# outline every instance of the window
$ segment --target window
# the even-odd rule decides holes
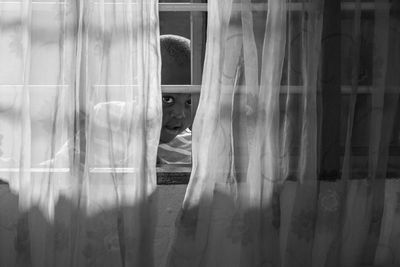
[[[57,61],[58,57],[67,55],[70,51],[57,52],[60,34],[60,28],[73,24],[74,16],[70,16],[71,21],[58,21],[53,12],[63,12],[63,5],[68,2],[47,0],[38,0],[32,2],[34,21],[31,34],[32,47],[35,51],[34,56],[43,57],[43,61],[33,60],[31,62],[41,62],[40,66],[31,66],[32,78],[29,87],[33,92],[37,92],[33,109],[45,106],[53,102],[55,89],[61,83],[53,78],[58,75],[42,75],[42,73],[52,73],[59,68]],[[205,43],[206,7],[205,0],[197,0],[201,3],[193,3],[189,1],[160,1],[160,28],[161,34],[174,34],[186,37],[191,40],[192,50],[191,82],[187,85],[171,86],[162,85],[162,92],[193,93],[192,103],[197,102],[200,89],[202,65],[204,58]],[[2,97],[0,101],[11,100],[16,95],[6,95],[10,92],[9,87],[22,88],[22,79],[14,74],[20,73],[17,69],[22,66],[0,64],[0,90]],[[1,5],[0,16],[3,21],[19,21],[21,1],[6,1],[0,0]],[[176,172],[175,176],[184,177],[184,182],[188,181],[191,164],[178,164],[159,167],[160,172],[168,173]],[[17,33],[21,27],[17,23],[13,25],[2,25],[2,33],[15,31],[16,35],[11,35],[10,44],[16,47],[15,53],[19,53],[17,48],[22,44]],[[48,136],[38,129],[34,129],[32,134],[35,139],[35,150],[41,151],[40,146],[48,140]],[[49,159],[45,157],[37,157],[31,167],[37,171],[40,171],[39,163]],[[73,88],[73,82],[67,74],[61,86]],[[50,114],[37,113],[39,120],[43,122],[49,117],[47,121],[51,121]],[[9,51],[5,49],[0,50],[0,58],[7,61]],[[107,82],[117,90],[120,85],[111,81]],[[102,90],[102,85],[100,81],[94,85],[98,90]],[[2,146],[9,144],[8,140],[2,139]],[[68,168],[53,171],[69,172]],[[98,167],[96,171],[106,171]],[[4,43],[0,47],[9,45]],[[34,44],[41,43],[40,47]],[[105,3],[113,3],[106,0]],[[91,42],[96,40],[88,40]]]
[[[173,0],[161,0],[159,8],[160,30],[161,35],[171,34],[185,37],[190,40],[191,50],[191,80],[190,84],[171,85],[166,85],[162,84],[162,90],[164,94],[171,93],[192,94],[192,120],[194,117],[199,98],[205,52],[206,32],[206,15],[207,5],[206,0],[187,1],[183,0],[179,1]],[[176,184],[187,183],[189,179],[191,168],[191,163],[186,164],[162,164],[157,166],[157,174],[158,184]],[[161,149],[165,144],[160,144]]]
[[[322,60],[321,84],[323,91],[318,100],[325,111],[318,115],[324,134],[321,138],[321,152],[324,156],[321,161],[321,179],[336,179],[339,175],[343,160],[348,109],[351,101],[352,87],[351,73],[353,64],[351,61],[355,52],[360,54],[358,63],[360,76],[357,82],[357,96],[356,100],[353,135],[356,140],[352,140],[352,153],[354,160],[354,178],[366,178],[365,168],[362,167],[368,159],[368,136],[364,133],[368,126],[371,114],[369,110],[371,105],[371,96],[373,85],[373,66],[376,64],[371,56],[374,54],[372,44],[379,42],[374,41],[374,13],[377,8],[382,9],[384,5],[371,1],[362,1],[361,7],[360,27],[355,35],[353,30],[355,2],[349,1],[325,1],[325,9],[329,16],[324,17],[324,24],[322,44],[323,49]],[[206,3],[186,3],[190,1],[181,1],[185,3],[160,4],[160,10],[173,10],[177,14],[184,11],[191,10],[192,66],[192,86],[185,88],[172,88],[164,85],[164,90],[188,91],[189,87],[191,92],[199,91],[198,87],[201,83],[202,64],[204,60],[204,54],[206,34]],[[390,142],[389,151],[388,177],[396,177],[400,175],[398,167],[400,160],[400,126],[398,122],[394,127]],[[301,41],[296,36],[296,31],[300,30],[301,22],[296,23],[296,13],[301,7],[301,3],[292,3],[291,14],[292,24],[292,36],[288,36],[287,46],[295,52]],[[290,84],[289,91],[296,92],[302,84],[301,77],[293,64],[290,68],[286,65],[283,69],[290,72],[291,81],[285,80],[288,73],[283,73],[282,86]],[[398,121],[400,117],[399,107],[394,119]],[[354,36],[360,35],[359,45]],[[263,16],[262,11],[254,16],[256,20],[258,15]],[[389,75],[395,75],[392,70],[388,70]],[[160,13],[160,24],[163,21]],[[390,93],[386,98],[390,99]],[[163,20],[168,24],[167,19]],[[390,45],[394,45],[393,41]]]
[[[350,55],[354,52],[351,48],[355,41],[352,37],[352,22],[355,3],[350,1],[342,1],[341,6],[335,6],[335,1],[325,1],[326,9],[330,12],[330,16],[324,18],[324,35],[323,40],[324,56],[322,79],[322,83],[331,89],[325,90],[320,99],[327,110],[341,106],[343,110],[336,112],[325,112],[322,118],[324,130],[330,136],[322,136],[321,148],[325,156],[322,162],[322,178],[337,177],[332,171],[338,169],[343,153],[346,108],[349,104],[349,96],[352,90],[350,77],[351,69]],[[186,85],[162,85],[162,91],[168,93],[193,93],[192,103],[195,107],[200,91],[206,39],[207,9],[207,0],[160,0],[160,34],[174,34],[186,37],[191,40],[191,83]],[[359,79],[358,93],[355,119],[359,121],[355,126],[354,135],[358,136],[369,120],[370,114],[365,112],[365,107],[370,105],[370,96],[372,84],[372,67],[373,63],[372,52],[373,13],[376,7],[375,2],[362,1],[362,8],[360,30],[361,35],[360,58],[361,73]],[[42,91],[46,98],[36,98],[37,105],[46,105],[53,96],[51,93],[58,82],[49,78],[56,75],[39,75],[44,71],[50,73],[58,67],[56,62],[51,59],[60,56],[51,44],[37,49],[35,55],[46,55],[46,62],[40,68],[32,66],[33,78],[31,87],[32,91]],[[41,29],[32,31],[32,42],[56,43],[57,32],[61,26],[59,21],[54,21],[52,14],[55,5],[61,4],[59,1],[34,1],[34,11],[39,19],[35,21],[35,29]],[[189,180],[191,164],[157,166],[159,183],[185,183]],[[389,149],[390,154],[388,176],[399,176],[397,167],[400,157],[400,126],[397,122],[393,131]],[[16,65],[11,66],[7,65],[7,72],[0,65],[0,94],[3,99],[16,97],[1,92],[5,88],[11,86],[15,87],[17,91],[21,86],[21,78],[11,74],[14,68],[21,68]],[[12,21],[19,16],[18,10],[12,6],[19,5],[19,1],[0,1],[2,8],[0,19]],[[361,161],[368,156],[367,146],[368,138],[365,136],[354,141],[354,155]],[[46,141],[46,136],[39,132],[34,133],[41,141],[37,142],[38,147]],[[295,46],[300,44],[294,35],[287,44],[295,50]],[[290,90],[295,91],[302,84],[298,76],[298,83],[291,82]],[[22,43],[17,38],[11,38],[10,42],[17,47]],[[292,72],[290,76],[296,80],[296,65],[289,68]],[[18,25],[9,25],[8,32],[18,31]],[[296,19],[296,7],[297,3],[293,3],[293,13],[292,20]],[[4,50],[0,48],[0,58],[7,60]],[[400,121],[400,107],[393,120]],[[337,69],[341,69],[341,77],[334,76]],[[67,77],[65,83],[60,86],[68,86],[71,82]],[[334,135],[329,129],[342,129]],[[396,75],[396,70],[388,70],[389,75]],[[3,147],[8,141],[0,139]],[[288,84],[283,78],[282,85]],[[46,113],[37,115],[45,117]],[[336,22],[340,16],[340,24]]]

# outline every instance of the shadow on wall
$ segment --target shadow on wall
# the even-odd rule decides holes
[[[132,263],[128,260],[133,258],[138,266],[146,266],[154,260],[154,266],[164,266],[175,230],[174,223],[181,205],[187,185],[178,185],[158,186],[156,193],[157,197],[153,196],[150,199],[158,204],[152,210],[158,214],[152,214],[142,208],[155,203],[133,207],[133,206],[116,209],[103,209],[94,216],[84,219],[76,208],[77,203],[72,203],[64,197],[60,198],[55,209],[54,223],[50,223],[36,207],[23,213],[18,210],[18,196],[10,191],[7,184],[0,184],[0,266],[30,266],[35,263],[39,266],[75,266],[72,261],[74,260],[88,266],[122,266],[122,259],[126,259],[127,263]],[[134,228],[126,227],[126,222],[133,222]],[[133,220],[139,216],[141,220]]]
[[[20,212],[18,206],[18,197],[10,191],[6,185],[2,183],[0,194],[0,266],[59,266],[69,262],[68,266],[78,266],[82,263],[86,266],[122,266],[123,258],[126,264],[135,264],[139,266],[151,266],[153,259],[153,241],[155,231],[154,208],[155,196],[151,196],[149,203],[143,203],[133,206],[127,206],[111,209],[102,209],[96,214],[90,217],[83,215],[84,209],[78,209],[78,202],[73,203],[61,196],[55,208],[54,222],[50,222],[36,206],[25,212]]]

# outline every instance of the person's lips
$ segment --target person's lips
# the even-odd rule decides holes
[[[166,125],[163,127],[167,130],[166,131],[172,134],[179,134],[182,130],[183,132],[182,125]]]

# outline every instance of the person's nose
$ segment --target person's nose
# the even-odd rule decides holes
[[[178,119],[182,119],[186,118],[186,112],[184,107],[178,106],[173,110],[173,116]]]

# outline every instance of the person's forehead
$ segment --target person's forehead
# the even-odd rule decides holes
[[[165,62],[163,58],[161,76],[162,84],[190,84],[190,76],[191,78],[190,70],[190,66],[189,64],[185,65],[179,65],[174,62]]]

